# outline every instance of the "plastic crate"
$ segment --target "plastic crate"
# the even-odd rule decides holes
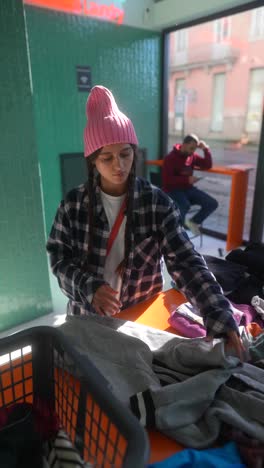
[[[60,422],[83,459],[96,468],[130,467],[137,468],[144,467],[149,456],[148,441],[146,433],[132,413],[111,393],[108,382],[97,369],[88,359],[84,359],[71,345],[68,339],[57,329],[50,327],[34,327],[0,340],[0,407],[9,406],[15,403],[24,402],[33,403],[34,399],[41,399],[49,402],[58,415]]]

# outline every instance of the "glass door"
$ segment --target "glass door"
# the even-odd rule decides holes
[[[185,134],[194,133],[201,139],[206,141],[211,149],[214,164],[224,166],[241,164],[250,166],[244,233],[244,239],[249,241],[252,210],[254,195],[263,107],[264,89],[264,7],[257,8],[168,33],[169,37],[168,94],[168,126],[167,153],[177,143],[181,143]],[[227,234],[231,178],[226,176],[205,172],[203,176],[197,183],[197,187],[209,193],[218,200],[219,208],[204,222],[204,227],[213,232],[223,235]]]

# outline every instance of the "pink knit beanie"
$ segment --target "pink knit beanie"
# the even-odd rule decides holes
[[[87,157],[100,148],[107,145],[121,143],[128,143],[138,145],[138,140],[133,125],[130,119],[119,110],[113,95],[108,89],[102,86],[95,86],[92,89],[87,101],[86,110],[87,122],[84,131],[84,156]]]

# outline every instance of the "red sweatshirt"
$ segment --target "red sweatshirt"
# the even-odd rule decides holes
[[[206,170],[212,168],[212,157],[211,152],[207,149],[204,150],[204,157],[199,156],[197,153],[194,153],[189,156],[184,155],[180,150],[181,146],[182,145],[178,144],[174,146],[172,151],[165,157],[163,166],[162,171],[162,189],[166,192],[170,192],[176,189],[185,189],[191,187],[192,185],[189,181],[189,177],[193,175],[193,168],[196,167]]]

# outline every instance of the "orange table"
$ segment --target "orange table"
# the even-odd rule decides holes
[[[185,297],[180,293],[173,289],[161,293],[148,300],[127,309],[119,314],[117,318],[125,319],[170,332],[177,333],[177,330],[169,326],[167,321],[172,307],[174,310],[177,306],[186,301]],[[152,430],[148,431],[150,446],[150,457],[149,464],[163,460],[168,457],[183,449],[184,447],[175,441],[169,438],[157,431]]]
[[[253,169],[252,165],[239,165],[221,166],[215,166],[212,168],[203,172],[213,173],[231,176],[232,181],[229,207],[228,230],[227,235],[226,250],[229,251],[242,245],[243,239],[243,233],[245,213],[249,170]],[[146,161],[147,165],[157,166],[161,167],[163,164],[163,159],[159,160],[150,160]],[[201,170],[197,168],[196,170]]]
[[[174,289],[170,289],[156,295],[152,298],[129,308],[119,313],[118,318],[124,319],[153,327],[162,330],[174,333],[178,333],[175,329],[169,326],[168,319],[170,315],[171,309],[173,310],[182,303],[186,301],[185,297]]]

